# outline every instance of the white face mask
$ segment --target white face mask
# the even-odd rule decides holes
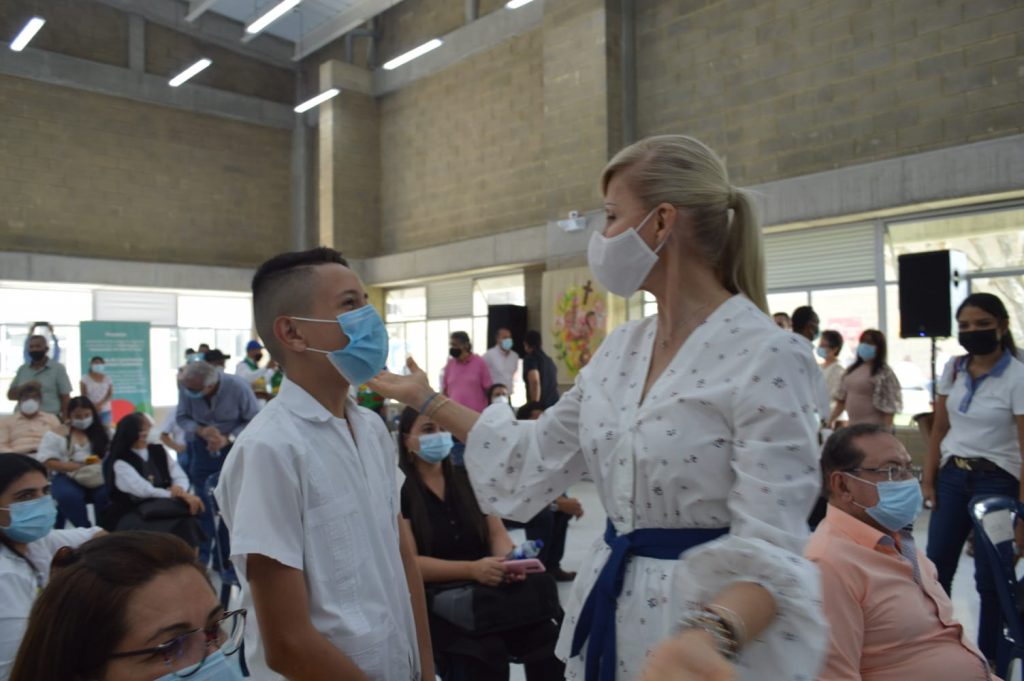
[[[24,415],[29,416],[36,414],[40,408],[40,402],[34,399],[28,399],[21,401],[20,410]]]
[[[492,398],[492,404],[508,404],[508,396],[504,395],[497,395]]]
[[[643,228],[658,208],[651,210],[639,225],[611,238],[606,237],[598,231],[593,232],[588,248],[588,258],[590,269],[601,285],[614,294],[624,297],[629,297],[636,293],[648,276],[658,260],[658,255],[665,242],[663,241],[656,250],[652,250],[639,235],[639,231]]]

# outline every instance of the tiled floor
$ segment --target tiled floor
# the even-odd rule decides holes
[[[580,499],[586,512],[584,518],[571,522],[563,567],[567,570],[576,570],[594,540],[603,533],[606,519],[593,483],[581,483],[570,490],[569,494]],[[956,614],[972,637],[976,631],[979,606],[973,580],[974,567],[972,559],[963,554],[953,586],[953,601]],[[921,548],[926,546],[927,530],[930,512],[924,511],[915,525],[915,538]],[[521,667],[513,666],[510,681],[524,681],[525,677]],[[567,600],[570,584],[561,584],[560,589],[563,602]],[[521,541],[523,537],[514,537],[515,542]],[[1019,671],[1013,678],[1020,679]]]

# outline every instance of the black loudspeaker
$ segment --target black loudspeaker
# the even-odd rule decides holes
[[[955,311],[968,295],[968,284],[966,279],[967,259],[964,253],[954,249],[902,255],[898,259],[899,281],[899,307],[901,319],[900,334],[902,338],[921,337],[943,338],[953,336],[956,328]]]
[[[513,348],[521,357],[524,353],[522,345],[527,328],[527,308],[523,306],[511,305],[489,305],[488,310],[488,336],[486,340],[486,347],[488,348],[494,345],[496,333],[499,328],[507,328],[511,331],[514,344]],[[481,353],[486,349],[481,348],[477,351]]]

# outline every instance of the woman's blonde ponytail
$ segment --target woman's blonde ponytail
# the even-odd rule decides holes
[[[733,292],[741,292],[763,311],[768,314],[763,251],[763,239],[755,203],[749,192],[739,188],[730,188],[730,207],[732,211],[732,218],[728,227],[728,233],[720,261],[721,270],[726,288]]]

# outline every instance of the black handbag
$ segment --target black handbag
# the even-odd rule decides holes
[[[148,499],[140,502],[135,506],[139,514],[144,520],[153,520],[183,517],[191,515],[189,505],[182,500],[177,498],[158,498],[154,499]]]
[[[428,586],[429,609],[436,616],[468,632],[476,634],[486,634],[506,631],[548,620],[560,621],[563,615],[558,596],[557,584],[551,576],[544,574],[530,574],[525,581],[493,587],[473,582],[465,582]]]

